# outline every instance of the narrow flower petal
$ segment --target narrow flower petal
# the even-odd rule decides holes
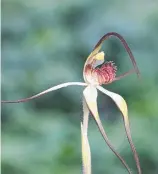
[[[60,89],[64,87],[71,86],[87,86],[87,84],[86,83],[78,82],[66,82],[68,83],[63,83],[56,86],[50,88],[42,92],[30,97],[26,98],[13,101],[3,101],[2,99],[1,103],[14,103],[27,102],[28,101],[39,97],[52,91]]]
[[[87,133],[86,129],[83,127],[82,123],[81,122],[81,134],[82,150],[82,156],[83,170],[83,174],[91,174],[91,155],[90,148],[88,140]]]
[[[129,173],[130,174],[132,173],[128,166],[124,160],[116,151],[109,140],[106,134],[100,119],[98,111],[97,102],[97,89],[93,86],[88,85],[90,86],[86,87],[84,91],[83,90],[83,94],[84,96],[90,111],[91,111],[92,114],[94,119],[95,120],[100,131],[105,141],[109,147],[120,160],[125,167]]]
[[[134,143],[133,143],[131,134],[130,130],[130,126],[128,116],[128,111],[126,101],[119,95],[115,93],[109,91],[100,86],[98,86],[97,89],[99,90],[110,97],[115,103],[120,111],[121,111],[123,117],[124,123],[126,134],[132,150],[134,157],[134,158],[136,162],[137,169],[139,174],[141,174],[141,169],[138,155],[135,148]]]
[[[133,69],[127,72],[122,74],[122,75],[115,77],[113,81],[117,81],[131,74],[135,73],[135,70]]]

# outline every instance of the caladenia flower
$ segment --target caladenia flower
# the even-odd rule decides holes
[[[2,103],[15,103],[26,102],[33,99],[41,96],[55,90],[65,87],[73,85],[78,86],[86,86],[83,92],[83,120],[81,123],[81,130],[82,148],[82,152],[83,174],[91,174],[91,155],[89,143],[87,133],[88,129],[88,125],[89,113],[90,111],[105,141],[109,147],[113,152],[120,160],[129,173],[131,174],[132,172],[129,167],[124,160],[116,151],[108,138],[101,121],[99,116],[97,102],[98,90],[104,94],[108,96],[113,100],[120,111],[123,117],[124,124],[127,137],[132,150],[138,173],[141,174],[141,169],[139,159],[134,145],[132,139],[130,130],[130,126],[128,117],[128,113],[126,101],[118,94],[108,91],[100,85],[105,85],[113,82],[119,80],[124,77],[135,72],[136,72],[139,77],[139,73],[140,74],[133,55],[128,45],[122,36],[115,32],[111,32],[106,34],[100,39],[87,59],[84,66],[83,73],[84,83],[80,82],[69,82],[60,84],[52,87],[42,92],[28,98],[18,100],[14,101],[2,101]],[[100,51],[103,41],[110,37],[110,36],[114,36],[118,38],[121,42],[128,53],[133,65],[134,69],[123,74],[117,77],[116,75],[117,69],[116,65],[112,61],[104,63],[104,52]]]

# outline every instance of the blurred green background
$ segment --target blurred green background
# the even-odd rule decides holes
[[[112,31],[118,32],[126,39],[134,54],[141,73],[141,81],[134,74],[112,84],[104,87],[123,96],[126,100],[128,104],[133,140],[138,151],[143,172],[143,174],[158,174],[158,1],[154,0],[135,0],[131,1],[123,0],[103,0],[97,1],[93,0],[58,0],[2,0],[2,100],[10,100],[22,98],[30,96],[57,84],[70,81],[83,81],[82,75],[82,71],[85,60],[99,39],[106,33]],[[69,87],[48,94],[42,97],[26,103],[16,104],[2,104],[2,174],[77,174],[81,173],[81,153],[80,130],[80,122],[82,118],[82,95],[83,87]],[[107,133],[117,150],[125,159],[134,172],[137,173],[134,160],[124,131],[123,122],[121,116],[113,102],[107,97],[99,93],[98,101],[100,114]],[[120,162],[109,149],[103,140],[93,119],[91,117],[89,125],[89,138],[92,155],[92,171],[96,174],[123,174],[127,173]],[[132,68],[132,65],[127,54],[119,41],[115,38],[111,38],[104,44],[103,49],[107,56],[107,60],[113,60],[118,67],[118,75]]]

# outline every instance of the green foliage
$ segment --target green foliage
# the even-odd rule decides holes
[[[141,73],[141,80],[137,80],[135,75],[130,76],[111,85],[104,87],[123,96],[128,103],[133,139],[139,155],[142,168],[144,174],[154,174],[158,173],[158,141],[157,137],[158,127],[158,98],[157,94],[158,80],[158,48],[158,5],[157,1],[124,1],[111,0],[101,1],[76,1],[68,0],[62,1],[40,0],[2,0],[2,99],[18,99],[33,95],[51,86],[57,85],[62,82],[73,81],[83,81],[82,76],[82,71],[84,62],[98,40],[107,32],[114,31],[123,35],[129,44],[134,54]],[[54,174],[63,173],[68,174],[81,173],[81,156],[80,123],[82,115],[81,95],[83,88],[77,87],[68,87],[34,100],[28,103],[2,105],[2,174]],[[129,165],[135,170],[135,164],[125,135],[121,116],[110,99],[99,94],[100,103],[99,107],[104,125],[108,135],[117,149],[127,161]],[[89,140],[91,148],[92,158],[92,169],[93,173],[101,174],[104,173],[110,174],[119,173],[124,174],[126,171],[118,160],[105,144],[94,122],[90,120],[89,133]],[[114,60],[118,66],[118,74],[125,72],[132,67],[130,60],[118,40],[112,38],[105,42],[103,47],[107,55],[107,60]]]

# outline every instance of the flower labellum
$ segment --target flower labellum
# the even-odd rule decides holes
[[[99,85],[112,83],[114,80],[116,76],[117,67],[116,67],[112,61],[110,61],[105,63],[99,68],[100,67],[93,68],[93,65],[90,64],[86,65],[85,70],[85,75],[87,82],[91,83],[89,84],[94,84]]]

